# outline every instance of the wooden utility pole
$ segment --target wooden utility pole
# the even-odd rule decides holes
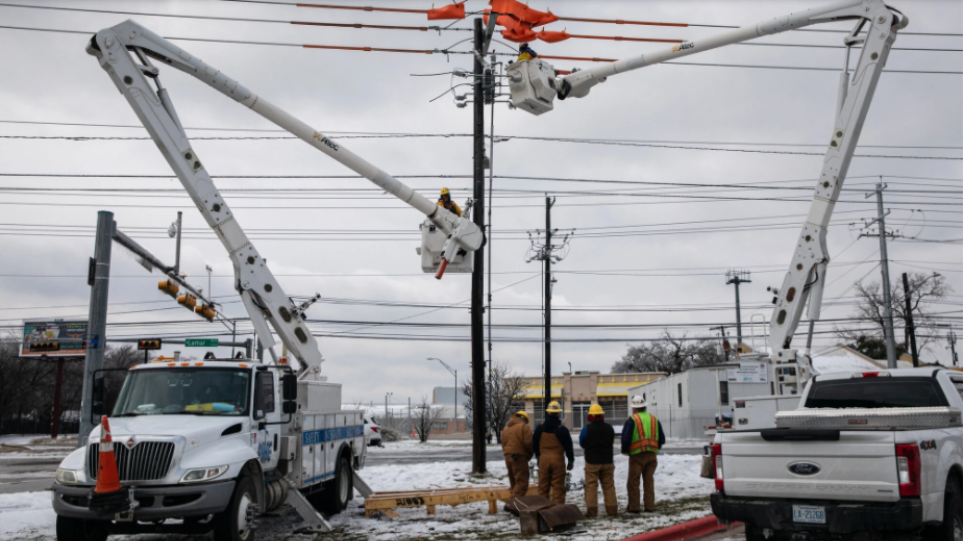
[[[486,398],[487,377],[485,368],[483,312],[484,308],[484,250],[480,248],[474,252],[471,295],[471,347],[473,443],[472,448],[472,473],[481,474],[486,473],[486,435],[487,431]],[[484,206],[485,198],[484,149],[484,114],[483,81],[484,67],[482,63],[482,55],[484,50],[485,34],[481,18],[475,18],[474,23],[474,48],[477,53],[474,60],[473,101],[474,111],[473,134],[473,196],[472,219],[482,232],[486,232]]]

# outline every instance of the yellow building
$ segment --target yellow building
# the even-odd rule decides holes
[[[597,371],[577,371],[573,373],[567,372],[551,379],[550,396],[552,400],[558,400],[562,407],[564,424],[571,430],[580,430],[586,421],[587,412],[591,404],[597,403],[605,409],[606,421],[615,426],[620,426],[628,416],[628,389],[666,377],[666,373],[658,372],[618,374],[601,374]],[[526,410],[534,426],[544,420],[544,377],[525,377],[525,385],[518,408]]]

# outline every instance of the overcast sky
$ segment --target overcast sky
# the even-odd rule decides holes
[[[544,228],[544,193],[558,197],[552,216],[553,227],[576,230],[565,259],[556,265],[553,323],[560,325],[647,325],[629,329],[556,327],[553,337],[604,341],[559,342],[553,348],[553,371],[608,370],[634,341],[655,338],[667,324],[676,335],[712,336],[709,326],[735,323],[733,286],[726,286],[726,269],[749,269],[753,281],[742,288],[744,335],[762,335],[771,312],[766,286],[782,284],[833,124],[839,74],[835,71],[659,65],[612,78],[583,99],[557,102],[555,112],[537,117],[496,105],[494,157],[493,260],[493,357],[530,376],[541,370],[541,278],[538,263],[526,263],[528,232]],[[441,358],[458,370],[461,382],[469,376],[469,276],[449,274],[440,283],[419,270],[419,214],[358,178],[316,178],[352,173],[299,140],[281,139],[211,140],[204,137],[284,137],[284,133],[237,130],[275,128],[259,116],[182,73],[166,68],[162,74],[184,126],[221,130],[190,130],[194,148],[212,176],[257,175],[259,179],[214,179],[289,296],[324,296],[309,312],[330,381],[343,383],[345,401],[419,400],[435,386],[452,384],[450,374],[426,357]],[[0,169],[1,325],[10,330],[26,318],[86,317],[89,294],[86,277],[98,210],[112,210],[119,227],[171,264],[175,245],[165,232],[179,209],[185,213],[182,267],[196,286],[207,288],[206,264],[213,268],[213,290],[228,317],[246,317],[232,286],[230,261],[143,129],[5,123],[0,123]],[[850,317],[855,280],[879,281],[877,238],[859,238],[861,221],[876,216],[874,200],[863,197],[883,175],[889,226],[905,236],[889,244],[893,282],[904,272],[940,272],[954,289],[945,303],[927,306],[959,327],[963,297],[963,51],[963,2],[893,0],[911,21],[889,58],[889,70],[946,71],[956,74],[883,73],[827,240],[832,254],[823,319]],[[457,109],[450,97],[428,102],[450,87],[449,77],[410,77],[472,67],[468,55],[378,53],[301,48],[301,43],[425,50],[449,48],[472,33],[361,29],[0,7],[2,25],[93,32],[132,18],[163,36],[289,44],[293,46],[181,41],[174,42],[324,133],[465,134],[472,129],[472,108]],[[93,58],[83,51],[90,35],[1,29],[0,121],[133,125],[138,119]],[[434,199],[442,186],[450,187],[460,204],[471,193],[472,145],[470,137],[343,138],[339,142],[392,174],[423,176],[405,181]],[[156,291],[157,273],[149,274],[115,246],[110,285],[109,337],[223,336],[224,327],[201,320]],[[533,2],[529,6],[567,16],[729,25],[752,24],[824,1]],[[30,4],[196,16],[417,26],[428,24],[423,15],[300,8],[293,6],[211,1],[44,1]],[[843,48],[733,46],[685,59],[701,63],[840,69]],[[578,34],[696,40],[722,28],[615,25],[558,21],[548,28]],[[659,44],[570,39],[559,44],[532,43],[542,55],[618,58],[666,47]],[[841,46],[841,33],[792,32],[757,42]],[[510,136],[658,141],[655,147],[518,140]],[[701,184],[748,184],[754,189],[540,180],[531,177]],[[837,343],[832,322],[818,324],[815,345],[822,350]],[[923,358],[949,359],[945,337],[929,346]],[[120,137],[114,140],[20,139],[8,136]],[[349,3],[426,8],[430,1]],[[557,69],[588,68],[588,62],[554,61]],[[406,323],[411,325],[344,324],[333,321]],[[469,11],[487,4],[469,0]],[[452,27],[470,29],[470,18]]]

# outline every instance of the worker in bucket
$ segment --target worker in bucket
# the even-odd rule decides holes
[[[627,512],[635,514],[642,512],[654,512],[655,497],[654,474],[658,464],[657,454],[666,441],[661,424],[656,416],[647,412],[647,404],[641,396],[635,395],[631,400],[632,415],[624,424],[621,435],[621,453],[629,456],[629,469],[627,486],[629,502]],[[644,492],[644,510],[640,505],[640,476],[642,480],[642,485]]]
[[[535,58],[539,55],[526,43],[523,43],[519,49],[519,55],[516,61],[529,60]]]
[[[565,504],[565,481],[566,469],[570,471],[574,466],[574,451],[570,431],[562,424],[560,416],[562,411],[558,401],[551,401],[546,409],[546,420],[536,428],[533,437],[533,450],[538,461],[539,481],[538,490],[540,496],[550,499],[556,503]],[[569,461],[566,467],[565,458]]]
[[[506,427],[501,434],[502,446],[508,473],[512,498],[524,497],[527,493],[529,484],[529,462],[534,454],[533,445],[533,434],[529,424],[529,419],[526,411],[518,411],[509,421]],[[514,500],[508,500],[504,508],[510,512],[514,511]]]
[[[591,404],[587,418],[589,423],[583,427],[579,436],[580,447],[584,449],[585,469],[585,500],[587,509],[586,517],[593,518],[598,515],[598,488],[600,483],[603,491],[606,512],[608,516],[617,516],[618,512],[614,476],[615,469],[613,461],[614,431],[613,427],[605,421],[603,408],[597,404]]]
[[[451,199],[451,195],[449,190],[446,186],[441,189],[440,197],[437,203],[437,205],[442,207],[455,214],[458,216],[462,216],[462,209]]]

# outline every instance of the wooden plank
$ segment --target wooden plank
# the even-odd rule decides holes
[[[497,500],[490,500],[488,501],[489,505],[489,514],[496,514],[497,512]]]
[[[429,515],[435,515],[436,513],[436,506],[434,505],[427,505],[426,507],[428,516]]]
[[[398,517],[392,509],[403,508],[426,507],[429,516],[436,514],[436,505],[448,505],[454,507],[461,504],[486,501],[489,503],[489,514],[497,514],[497,502],[512,498],[511,489],[505,486],[489,486],[487,487],[462,487],[458,488],[405,491],[375,492],[365,498],[365,516],[370,516],[378,511],[382,511],[389,516]],[[529,485],[528,495],[537,494],[537,486]]]

